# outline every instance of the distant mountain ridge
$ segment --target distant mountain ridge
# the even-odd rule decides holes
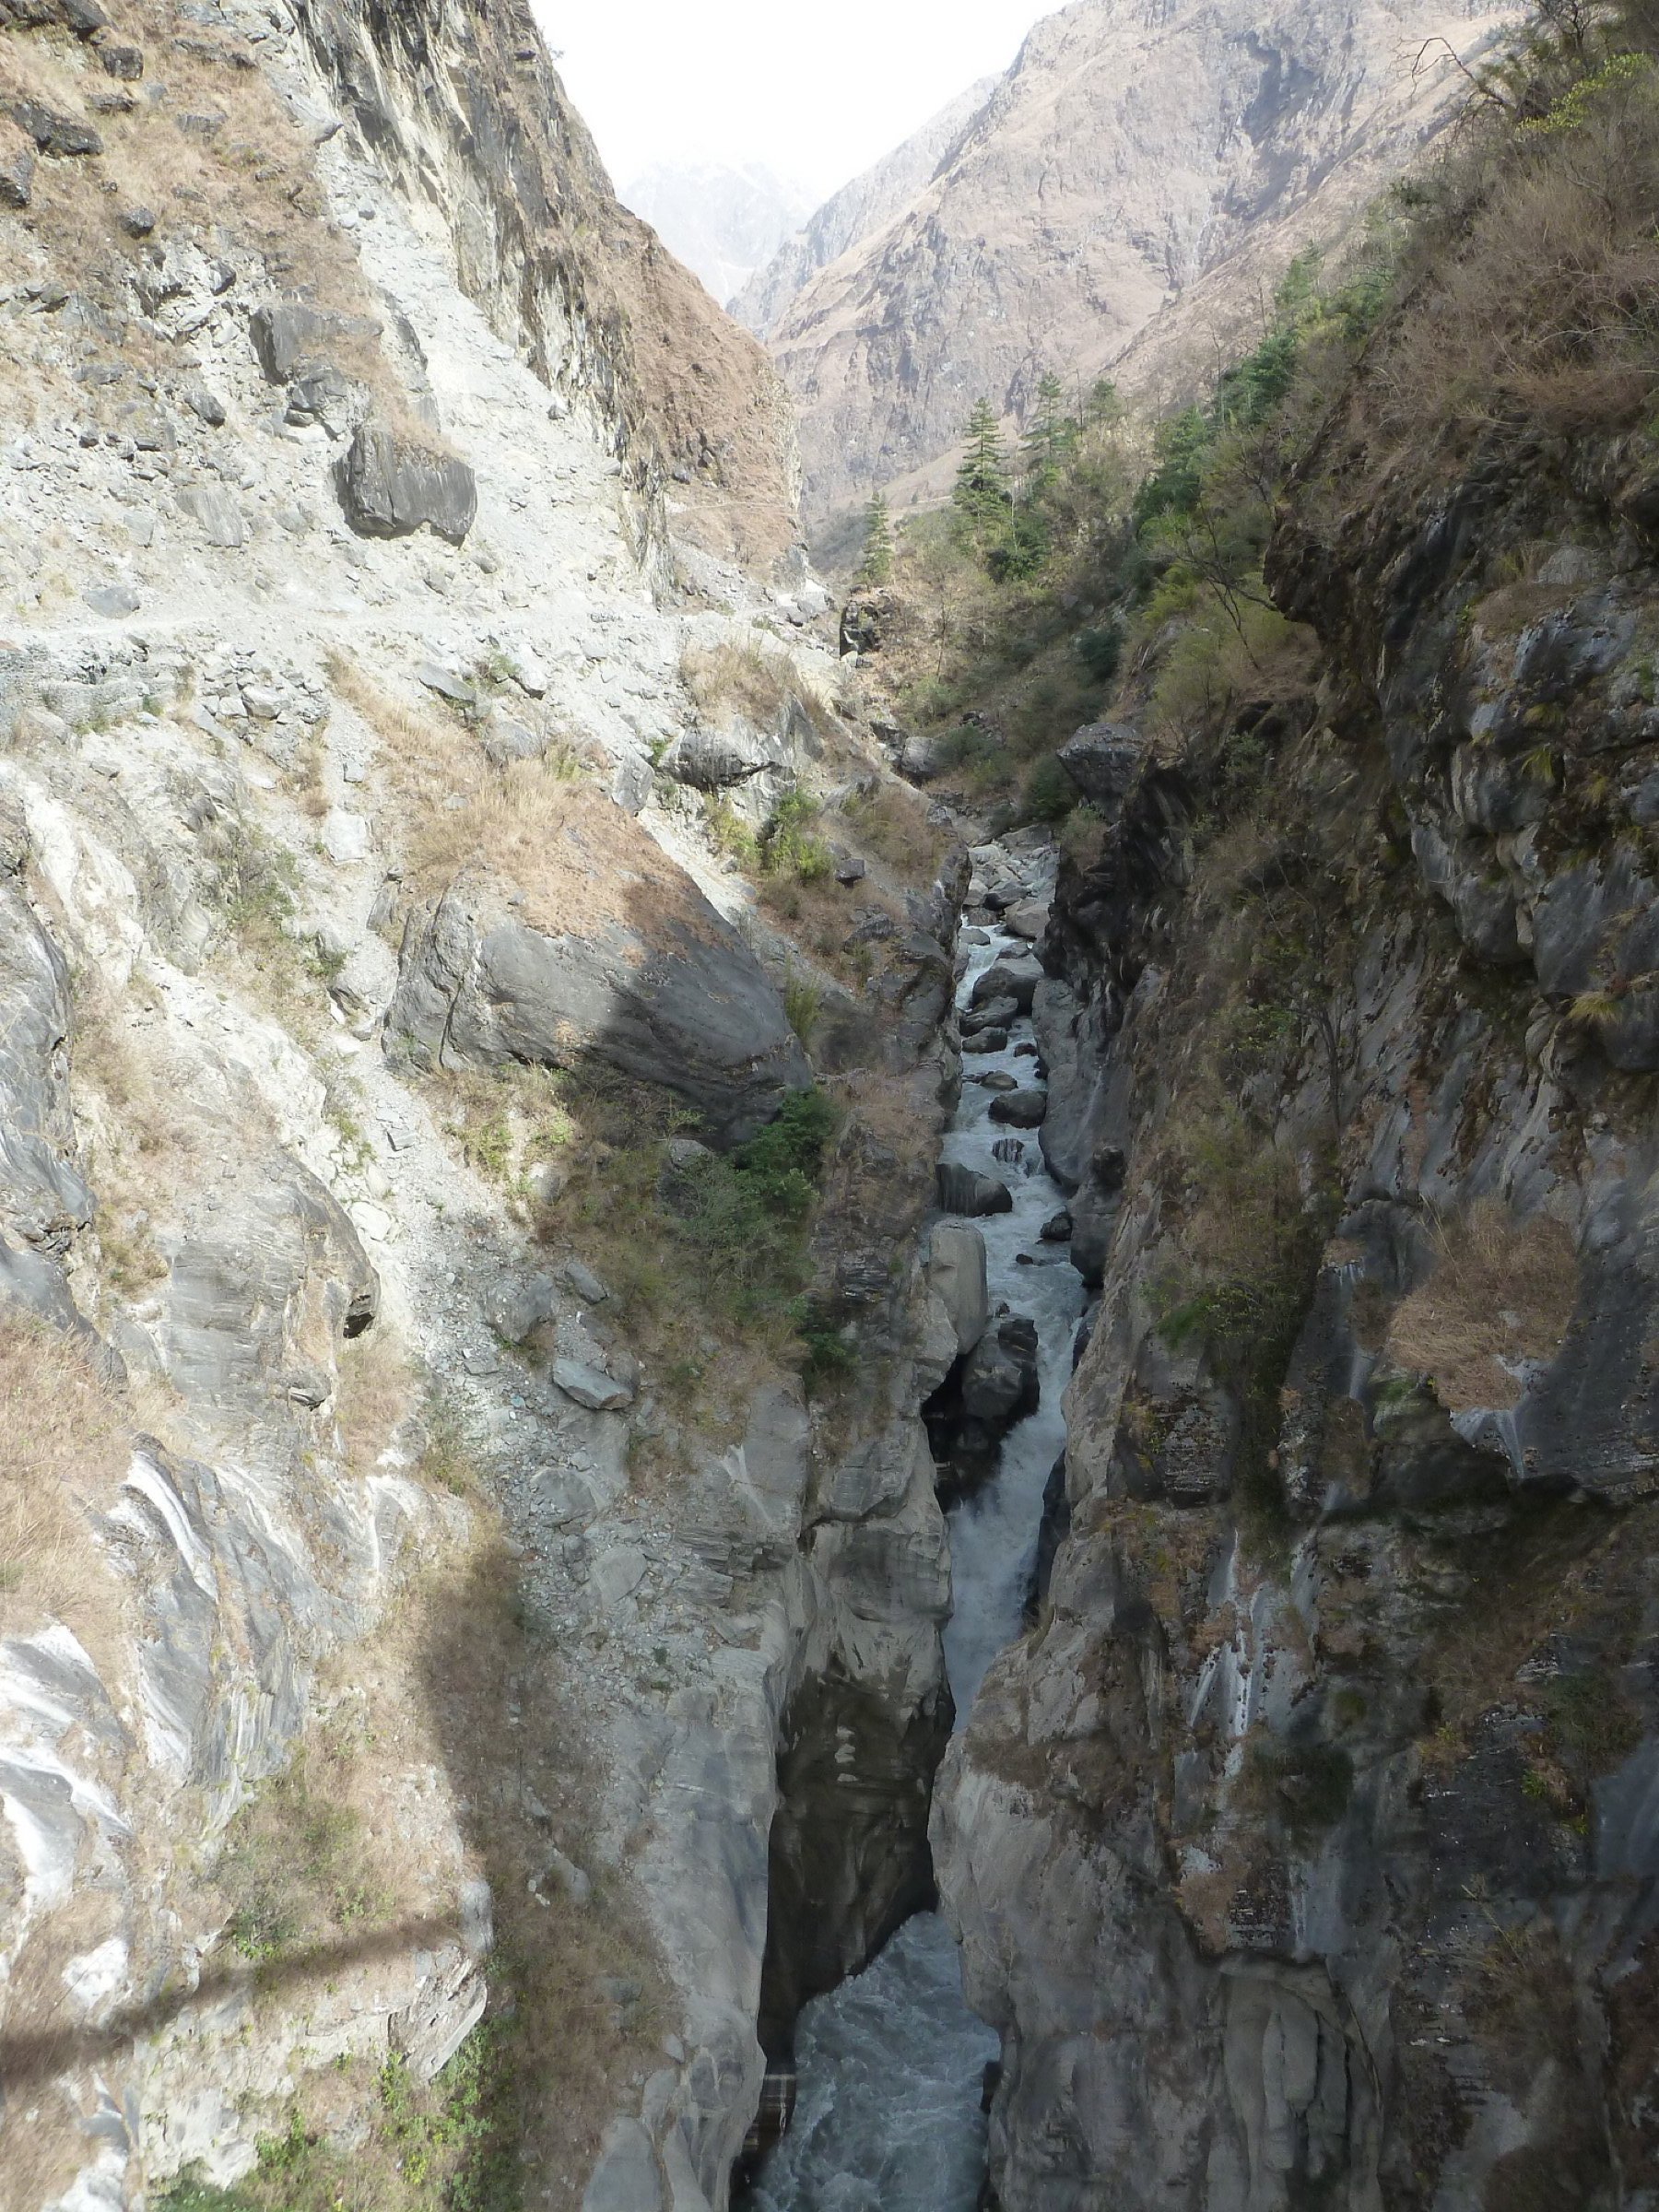
[[[905,209],[918,192],[927,185],[1002,80],[991,76],[979,81],[942,110],[912,136],[831,196],[729,302],[732,313],[758,335],[765,338],[810,280],[860,241],[874,235]]]
[[[980,393],[1018,420],[1045,368],[1082,381],[1112,370],[1131,388],[1168,397],[1237,343],[1286,261],[1304,245],[1335,241],[1454,113],[1467,84],[1459,68],[1486,53],[1520,12],[1515,0],[1077,0],[1034,28],[1013,65],[982,99],[978,88],[814,218],[802,237],[839,250],[830,262],[793,240],[734,308],[767,337],[799,406],[807,522],[820,526],[884,485],[900,503],[935,496],[968,409]]]
[[[655,164],[619,195],[625,205],[653,228],[670,251],[695,273],[713,297],[724,306],[755,277],[811,208],[811,194],[759,163],[737,167],[716,162]]]

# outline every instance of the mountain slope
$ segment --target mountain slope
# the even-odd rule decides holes
[[[816,275],[857,244],[884,229],[930,182],[1001,80],[989,77],[979,80],[885,158],[859,175],[826,202],[794,236],[782,241],[766,267],[757,270],[730,303],[732,312],[750,329],[767,337]]]
[[[977,394],[1018,417],[1045,367],[1087,380],[1113,365],[1170,304],[1228,270],[1280,263],[1310,237],[1330,238],[1408,161],[1444,120],[1462,78],[1451,57],[1477,55],[1514,11],[1497,0],[1275,0],[1265,7],[1226,0],[1081,0],[1040,24],[941,170],[888,224],[814,277],[775,326],[770,342],[800,409],[807,518],[820,522],[880,482],[907,492],[930,486],[924,472],[949,450]],[[1206,303],[1209,315],[1240,312],[1236,291]],[[1176,350],[1203,351],[1203,324],[1182,333]]]

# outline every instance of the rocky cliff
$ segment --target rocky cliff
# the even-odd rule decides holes
[[[863,237],[835,241],[841,257],[817,271],[796,261],[805,283],[785,307],[766,295],[768,339],[800,410],[807,518],[816,525],[884,485],[900,503],[935,494],[971,406],[982,394],[1006,418],[1021,418],[1045,370],[1088,386],[1157,327],[1125,364],[1126,382],[1185,398],[1229,352],[1295,252],[1338,238],[1454,110],[1465,83],[1452,57],[1478,57],[1515,9],[1477,0],[1330,0],[1330,4],[1239,6],[1233,0],[1078,0],[1037,26],[1013,66],[902,209],[877,195]],[[737,304],[755,319],[760,299]]]
[[[1266,573],[1309,657],[1216,712],[1088,733],[1073,760],[1095,778],[1101,841],[1063,873],[1035,1009],[1053,1079],[1044,1149],[1074,1191],[1078,1263],[1101,1296],[1074,1382],[1038,1627],[998,1667],[945,1770],[934,1843],[974,2005],[1002,2030],[1006,2065],[992,2119],[992,2182],[1005,2212],[1089,2206],[1645,2206],[1654,2201],[1653,1947],[1659,1720],[1654,1660],[1653,744],[1648,638],[1659,615],[1644,368],[1591,406],[1591,356],[1547,383],[1569,276],[1559,218],[1594,176],[1636,252],[1653,206],[1652,81],[1637,64],[1463,200],[1403,307],[1328,404],[1283,497]],[[1501,276],[1503,361],[1472,335]]]
[[[959,1350],[924,1243],[959,866],[947,821],[891,783],[797,560],[778,390],[761,355],[613,198],[526,15],[514,7],[34,3],[0,10],[0,590],[1,1365],[7,1433],[0,1462],[0,2198],[19,2207],[438,2201],[718,2206],[760,2094],[762,1968],[786,1994],[859,1962],[925,1878],[926,1771],[948,1718],[938,1645],[949,1572],[919,1411]],[[786,1756],[822,1712],[868,1777],[855,1805]],[[790,1857],[802,1911],[768,1925],[768,1836],[780,1801],[812,1842]]]

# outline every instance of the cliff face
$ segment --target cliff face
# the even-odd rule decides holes
[[[1567,424],[1516,439],[1500,407],[1382,465],[1356,427],[1402,359],[1385,335],[1292,484],[1267,568],[1278,603],[1317,636],[1316,681],[1241,704],[1218,735],[1147,743],[1098,858],[1063,875],[1037,1006],[1054,1085],[1045,1148],[1077,1188],[1079,1258],[1102,1297],[1072,1389],[1057,1550],[1037,1630],[994,1669],[970,1730],[948,1755],[934,1832],[947,1908],[966,1946],[970,2000],[1004,2030],[1006,2070],[993,2114],[993,2183],[1004,2210],[1123,2207],[1648,2206],[1659,2169],[1651,2108],[1659,1684],[1653,1670],[1654,1318],[1653,720],[1645,642],[1658,619],[1647,441]]]
[[[987,394],[1001,414],[1019,418],[1045,369],[1088,386],[1157,324],[1159,336],[1128,381],[1186,394],[1212,371],[1297,250],[1338,237],[1448,116],[1465,82],[1438,40],[1465,59],[1481,52],[1514,9],[1475,0],[1330,0],[1330,4],[1241,7],[1227,0],[1080,0],[1042,22],[939,167],[900,211],[878,203],[872,226],[782,308],[767,301],[771,346],[800,409],[807,517],[816,524],[884,484],[902,505],[912,490],[933,495],[975,397]],[[1194,293],[1190,314],[1171,307]]]
[[[794,541],[775,384],[760,353],[614,201],[525,16],[465,7],[41,5],[0,10],[0,2194],[8,2206],[161,2204],[182,2175],[260,2206],[523,2175],[544,2204],[718,2206],[759,2097],[771,1825],[788,1714],[828,1706],[874,1777],[855,1808],[783,1775],[815,1849],[801,1886],[817,1958],[858,1964],[924,1871],[925,1761],[947,1721],[938,1641],[949,1576],[918,1410],[956,1352],[918,1241],[939,1116],[955,867],[948,828],[893,787],[818,623],[823,594],[757,581]],[[847,885],[772,871],[768,910],[735,865],[792,795],[845,851]],[[807,1402],[803,1299],[844,1382]],[[771,1947],[789,1988],[806,1936],[784,1915]]]

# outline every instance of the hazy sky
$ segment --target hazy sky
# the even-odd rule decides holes
[[[1007,66],[1027,30],[1060,0],[839,0],[830,8],[801,0],[532,0],[570,91],[620,187],[661,159],[759,160],[822,198],[890,148],[979,77]]]

